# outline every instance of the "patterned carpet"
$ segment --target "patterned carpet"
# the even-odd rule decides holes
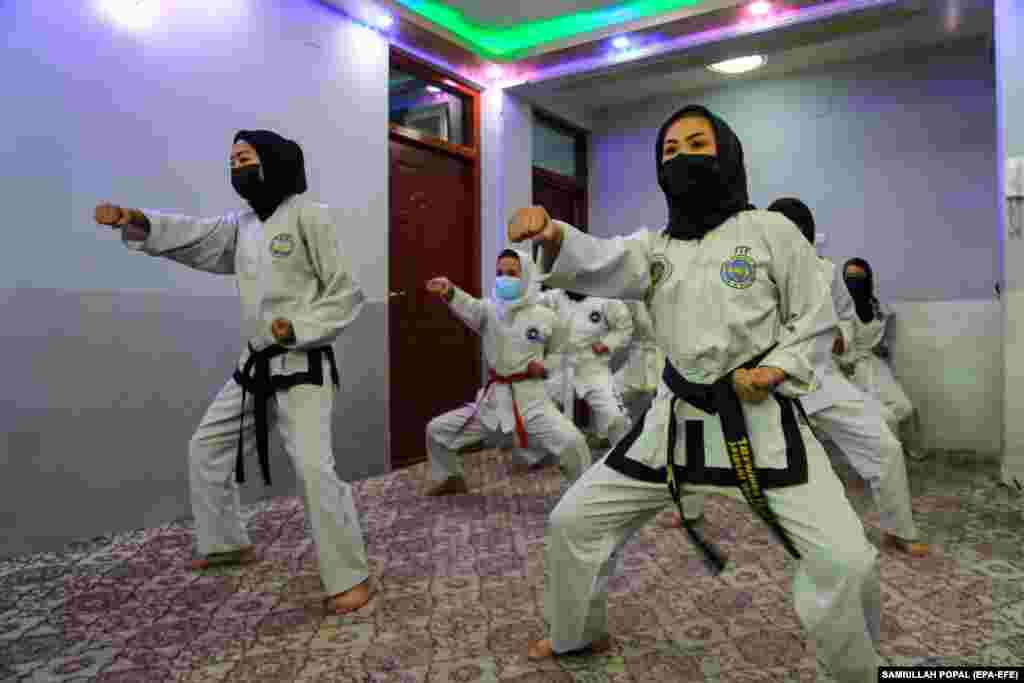
[[[542,634],[541,603],[545,514],[558,487],[558,470],[552,467],[513,478],[508,456],[492,450],[469,459],[467,476],[474,495],[425,499],[425,465],[356,483],[357,498],[378,592],[369,605],[352,617],[325,617],[313,550],[298,498],[277,499],[246,511],[263,559],[254,565],[192,574],[182,568],[192,549],[189,521],[74,544],[61,553],[16,558],[0,564],[0,681],[109,681],[150,683],[198,681],[446,682],[597,683],[831,681],[816,665],[813,645],[804,640],[791,605],[786,555],[742,506],[718,496],[708,499],[706,532],[736,563],[719,579],[709,578],[683,533],[648,526],[626,549],[623,573],[612,581],[610,615],[615,644],[608,655],[573,657],[537,666],[524,658],[527,643]],[[893,664],[1021,664],[1024,660],[1024,549],[1021,499],[996,485],[997,469],[947,455],[909,464],[919,526],[938,552],[926,561],[884,555],[882,570],[884,598],[883,653]],[[878,521],[868,498],[853,499],[870,526]]]

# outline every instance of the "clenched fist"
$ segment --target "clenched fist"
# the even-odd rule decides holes
[[[294,330],[290,321],[282,318],[278,318],[273,321],[271,327],[271,332],[275,340],[282,343],[294,340]]]
[[[741,401],[749,403],[760,403],[768,398],[772,388],[785,379],[785,372],[778,368],[766,367],[759,367],[750,370],[739,368],[733,372],[733,385]]]
[[[562,233],[552,222],[548,213],[543,207],[535,206],[517,210],[508,224],[508,238],[511,242],[516,243],[535,238],[539,238],[546,242],[552,243],[557,241]]]
[[[610,349],[604,344],[600,342],[597,342],[592,345],[592,349],[596,354],[601,355],[609,353]]]
[[[527,373],[531,378],[538,379],[543,379],[547,377],[547,372],[545,366],[539,361],[534,360],[529,362],[527,369]]]
[[[768,391],[755,386],[750,375],[751,371],[744,368],[738,368],[733,372],[732,377],[733,385],[739,399],[745,403],[759,403],[765,400],[768,396]]]
[[[840,335],[836,335],[832,349],[833,354],[841,355],[845,353],[845,345],[844,338]]]
[[[426,285],[427,291],[431,293],[437,294],[443,298],[447,297],[453,286],[451,282],[445,277],[435,277],[427,282]]]
[[[101,225],[107,225],[117,229],[122,229],[124,238],[131,241],[143,241],[148,237],[150,225],[147,218],[142,212],[132,209],[127,209],[107,203],[101,203],[94,209],[94,220]]]
[[[95,221],[99,224],[113,226],[124,225],[128,223],[129,216],[129,212],[118,206],[107,203],[102,203],[96,206],[94,213]]]

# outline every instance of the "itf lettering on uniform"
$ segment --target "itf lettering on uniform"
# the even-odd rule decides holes
[[[931,680],[950,681],[962,680],[979,681],[1017,681],[1024,680],[1024,667],[878,667],[878,681],[910,680],[915,681]]]

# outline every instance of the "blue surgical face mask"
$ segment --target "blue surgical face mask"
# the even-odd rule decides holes
[[[512,301],[520,298],[522,293],[522,287],[520,278],[509,276],[496,276],[495,292],[498,297],[506,301]]]

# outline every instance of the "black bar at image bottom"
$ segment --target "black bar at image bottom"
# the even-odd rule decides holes
[[[959,680],[970,681],[1024,681],[1024,667],[1019,666],[999,667],[938,667],[917,666],[913,667],[878,667],[878,681],[955,681]]]

